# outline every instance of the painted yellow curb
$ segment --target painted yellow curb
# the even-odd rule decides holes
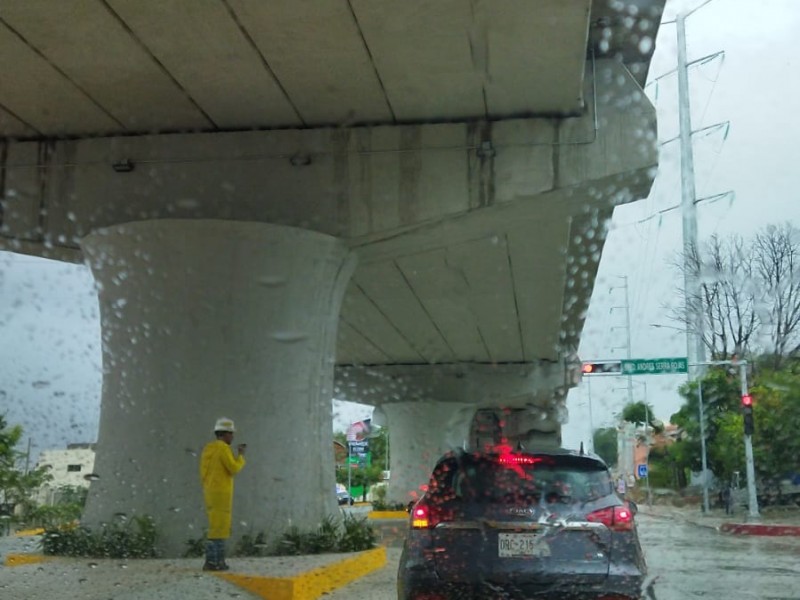
[[[4,565],[7,567],[14,567],[23,565],[40,563],[52,560],[52,557],[45,556],[40,554],[7,554],[4,561]]]
[[[285,578],[275,578],[225,573],[213,573],[216,575],[241,587],[247,591],[253,593],[266,600],[316,600],[325,594],[337,589],[386,565],[387,560],[385,547],[378,547],[331,565],[321,567],[293,577]]]
[[[367,514],[368,519],[405,519],[409,517],[409,513],[405,511],[373,511]]]
[[[16,532],[14,535],[17,537],[21,537],[34,536],[43,534],[45,530],[42,528],[38,528],[34,529],[22,530]]]

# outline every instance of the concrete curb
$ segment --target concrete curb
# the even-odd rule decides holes
[[[45,530],[42,528],[37,528],[35,529],[21,530],[14,533],[14,537],[31,537],[43,534]]]
[[[409,513],[405,511],[373,511],[367,514],[367,518],[371,520],[384,519],[400,519],[404,520],[409,517]]]
[[[740,535],[763,536],[800,536],[800,526],[784,525],[775,525],[751,523],[726,523],[721,525],[720,531],[727,533]]]
[[[52,560],[53,557],[45,556],[40,554],[22,553],[10,553],[5,556],[3,565],[7,567],[14,567],[32,564],[36,564]]]
[[[293,577],[280,578],[241,574],[219,573],[214,574],[266,600],[315,600],[328,593],[385,566],[387,560],[385,547],[380,547],[362,552],[357,555],[327,566],[317,568]]]

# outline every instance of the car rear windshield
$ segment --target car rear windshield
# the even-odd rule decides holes
[[[613,493],[613,485],[607,468],[595,460],[576,456],[526,455],[503,456],[491,455],[480,456],[464,455],[446,460],[438,465],[434,472],[431,484],[431,492],[445,501],[451,499],[475,502],[498,502],[515,501],[521,498],[536,502],[543,498],[548,501],[589,502]]]

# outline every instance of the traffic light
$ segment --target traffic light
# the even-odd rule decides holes
[[[744,424],[744,431],[745,435],[750,436],[754,434],[753,400],[751,395],[747,394],[742,396],[741,402]]]
[[[588,362],[582,363],[582,374],[585,375],[614,374],[620,374],[622,370],[621,365],[621,361],[617,360],[618,361],[610,361]]]

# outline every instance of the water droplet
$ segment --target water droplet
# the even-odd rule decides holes
[[[277,341],[291,343],[299,342],[309,337],[307,333],[296,331],[284,331],[280,332],[275,332],[270,335],[271,338]]]
[[[199,202],[195,199],[184,198],[177,201],[176,203],[177,207],[184,209],[193,209],[199,207]]]
[[[278,276],[265,276],[257,279],[257,284],[267,287],[279,287],[285,285],[287,282],[286,278]]]

